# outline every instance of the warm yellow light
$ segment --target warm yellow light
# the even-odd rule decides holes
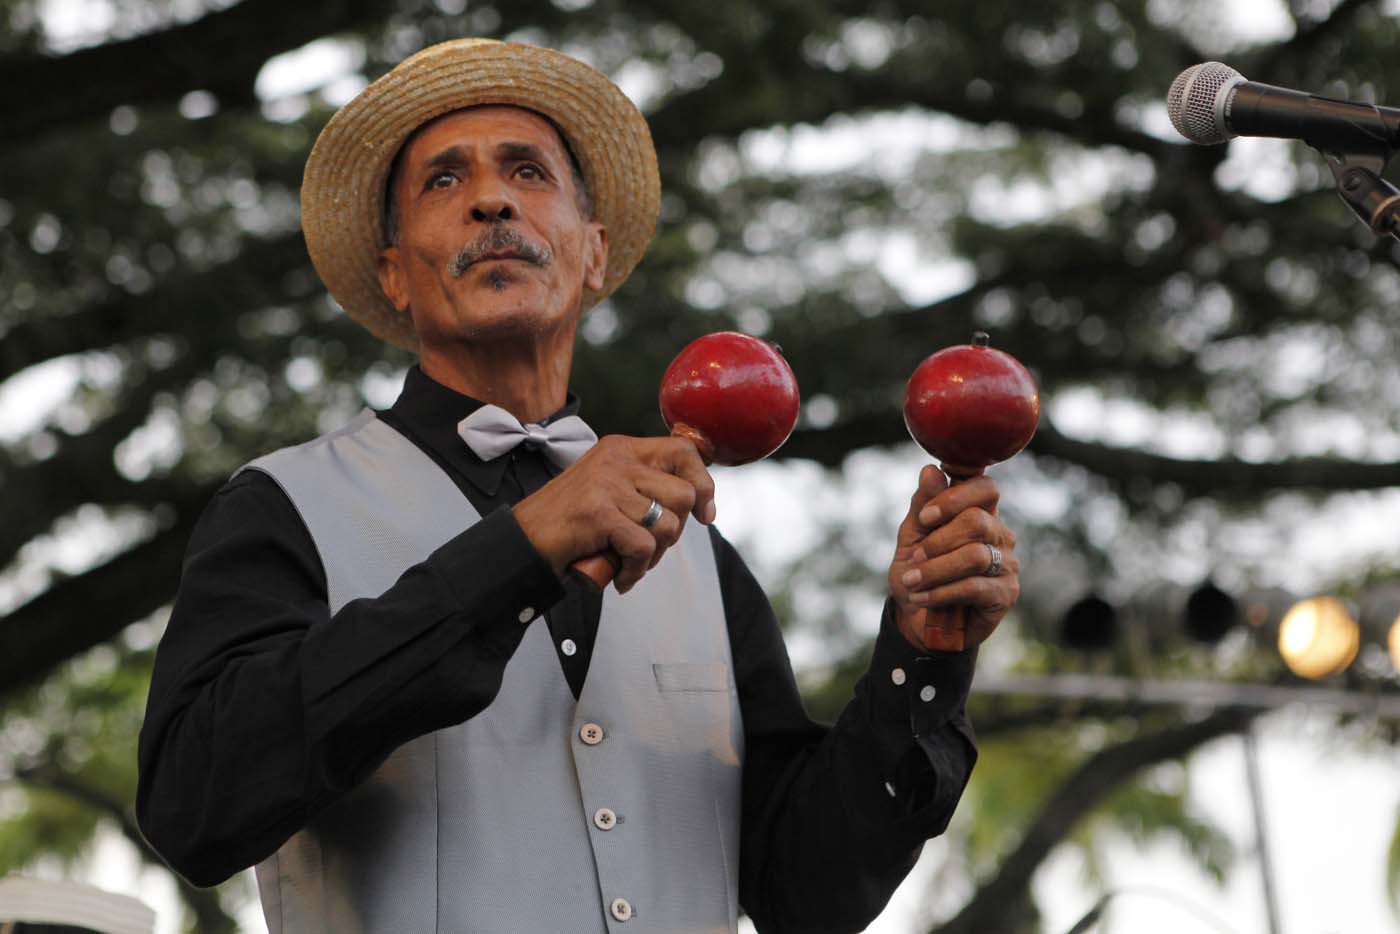
[[[1397,671],[1400,671],[1400,616],[1397,616],[1389,631],[1388,638],[1388,645],[1390,657],[1393,665]]]
[[[1300,601],[1291,608],[1280,623],[1279,650],[1287,666],[1299,676],[1311,679],[1321,679],[1340,673],[1355,659],[1359,646],[1359,627],[1342,602],[1334,597],[1316,597]],[[1397,638],[1392,631],[1392,653]]]

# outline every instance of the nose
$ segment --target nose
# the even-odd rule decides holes
[[[513,208],[503,200],[497,200],[493,201],[481,201],[472,207],[471,214],[473,220],[479,222],[487,222],[506,221],[513,218]]]
[[[473,193],[470,202],[470,215],[472,220],[479,223],[492,223],[512,220],[517,212],[509,193],[505,186],[498,183],[482,183]]]

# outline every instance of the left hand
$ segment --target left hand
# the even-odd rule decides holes
[[[895,554],[888,573],[889,594],[895,600],[899,630],[916,648],[925,649],[924,632],[931,610],[964,607],[965,648],[976,646],[989,637],[1019,596],[1019,563],[1014,553],[1016,536],[996,515],[1000,492],[992,479],[982,475],[951,486],[937,467],[924,466],[908,512],[899,529]],[[996,576],[987,576],[992,554],[990,545],[1001,551],[1001,566]]]

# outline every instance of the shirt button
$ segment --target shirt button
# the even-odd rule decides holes
[[[528,607],[528,606],[519,611],[518,618],[521,623],[527,623],[533,620],[535,616],[535,611],[533,607]]]
[[[566,656],[571,657],[575,655],[577,651],[577,644],[571,639],[566,638],[562,641],[560,646],[562,653]]]
[[[936,689],[931,685],[926,685],[921,690],[919,696],[922,701],[929,702],[933,700],[936,695]]]
[[[626,922],[632,917],[633,913],[632,907],[628,901],[624,898],[619,897],[613,900],[610,906],[610,912],[615,919],[620,922]]]
[[[889,795],[889,796],[893,798],[897,796],[896,789],[892,783],[887,781],[884,785],[885,789]]]
[[[600,830],[609,831],[615,827],[617,820],[615,812],[608,808],[604,807],[598,809],[593,816],[594,823]]]
[[[602,742],[604,735],[604,731],[601,726],[594,723],[586,723],[581,726],[579,733],[581,739],[586,745],[595,746]]]
[[[891,673],[891,681],[897,686],[902,686],[906,681],[906,672],[901,668],[895,667]]]

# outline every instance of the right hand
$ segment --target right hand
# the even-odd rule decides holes
[[[895,554],[888,573],[889,592],[895,602],[897,627],[916,648],[949,648],[947,635],[934,634],[930,642],[930,626],[935,620],[946,622],[956,613],[961,626],[958,649],[974,647],[989,637],[1019,597],[1019,562],[1014,553],[1016,536],[998,517],[999,490],[994,480],[983,475],[950,485],[940,469],[930,465],[923,467],[908,512],[899,529]],[[988,577],[989,545],[997,546],[1003,556],[999,574]]]
[[[614,435],[605,437],[557,477],[515,505],[512,510],[525,535],[561,578],[575,560],[612,550],[622,561],[614,583],[619,593],[629,591],[680,537],[688,514],[707,525],[715,519],[714,483],[693,442],[679,437],[639,438]],[[648,529],[639,524],[654,498],[663,508],[662,516]]]

